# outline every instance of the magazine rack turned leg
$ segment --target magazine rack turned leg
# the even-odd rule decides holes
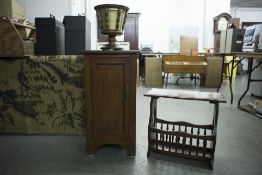
[[[155,127],[155,123],[157,111],[157,99],[159,98],[153,98],[152,96],[150,103],[150,115],[148,127],[148,130],[149,132],[150,128]],[[151,154],[150,143],[149,145],[150,141],[150,138],[152,138],[156,139],[156,134],[154,133],[148,132],[148,147],[147,156],[148,158]]]

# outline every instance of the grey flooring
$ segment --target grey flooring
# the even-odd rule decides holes
[[[229,104],[230,96],[228,85],[228,80],[224,81],[220,92],[222,92],[228,101],[228,103],[220,105],[220,110],[218,122],[218,134],[214,165],[214,169],[210,170],[206,162],[197,161],[153,153],[147,159],[147,129],[149,113],[149,98],[142,95],[151,88],[146,88],[141,85],[137,90],[137,127],[136,148],[137,152],[135,157],[128,157],[125,149],[115,146],[107,146],[100,148],[95,156],[87,156],[85,148],[86,140],[84,136],[69,136],[65,135],[61,136],[39,135],[0,135],[0,175],[40,175],[44,174],[53,175],[83,175],[90,174],[99,175],[146,174],[151,175],[168,174],[195,174],[227,174],[231,175],[262,174],[262,119],[252,115],[237,108],[237,101],[240,96],[245,90],[246,76],[238,76],[238,80],[233,82],[234,98],[234,104]],[[207,102],[188,101],[165,99],[159,99],[158,106],[158,115],[166,119],[177,120],[183,120],[195,123],[204,124],[211,123],[212,118],[213,106]],[[193,82],[186,80],[181,80],[179,86],[175,85],[171,81],[167,88],[170,89],[187,89],[216,92],[214,88],[203,88],[195,87]],[[245,97],[244,102],[251,98]]]

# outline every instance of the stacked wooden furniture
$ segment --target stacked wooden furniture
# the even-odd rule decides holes
[[[11,22],[11,20],[6,16],[1,16],[0,19],[0,56],[3,57],[16,57],[28,55],[34,55],[34,43],[35,31],[35,27],[25,25],[17,23]]]
[[[151,151],[188,158],[199,160],[208,161],[212,170],[213,166],[214,156],[215,151],[217,132],[217,127],[219,107],[219,103],[225,103],[226,101],[221,93],[205,92],[178,90],[157,89],[153,89],[144,95],[150,97],[151,97],[150,108],[150,115],[148,127],[148,149],[147,156],[150,156]],[[185,100],[206,101],[214,105],[213,123],[209,125],[198,125],[190,123],[183,121],[168,121],[158,118],[157,113],[157,100],[160,98],[168,98]]]
[[[155,56],[153,57],[145,57],[145,74],[144,83],[145,87],[162,87],[162,58],[160,57]]]
[[[136,145],[136,68],[137,64],[138,52],[136,51],[84,51],[85,59],[84,68],[86,100],[87,132],[87,154],[91,155],[95,153],[98,147],[107,144],[117,144],[127,149],[128,155],[135,155]]]
[[[185,55],[198,55],[198,37],[189,36],[181,35],[180,36],[180,54]]]
[[[221,57],[217,56],[207,56],[207,65],[208,63],[206,74],[205,87],[208,88],[216,88],[218,87],[220,83],[220,79],[222,71],[223,59]]]
[[[207,66],[206,56],[195,56],[177,55],[163,55],[162,59],[163,61],[163,65],[164,79],[166,76],[166,85],[167,87],[168,79],[168,74],[171,73],[183,73],[196,74],[200,74],[200,86],[204,86],[205,79]]]

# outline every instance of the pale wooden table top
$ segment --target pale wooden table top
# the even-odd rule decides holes
[[[203,92],[197,91],[183,90],[179,90],[161,89],[153,88],[145,94],[144,95],[144,96],[153,97],[159,97],[170,98],[179,99],[190,100],[194,100],[214,102],[226,103],[226,101],[224,97],[221,93],[213,92]]]

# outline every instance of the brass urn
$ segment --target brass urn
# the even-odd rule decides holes
[[[116,42],[116,38],[114,38],[118,35],[122,35],[126,21],[127,13],[129,9],[128,7],[122,5],[112,4],[101,4],[103,5],[98,5],[93,8],[96,10],[97,18],[101,33],[104,35],[108,35],[108,39],[109,43],[106,46],[102,47],[102,50],[122,50],[122,48],[117,47]]]

